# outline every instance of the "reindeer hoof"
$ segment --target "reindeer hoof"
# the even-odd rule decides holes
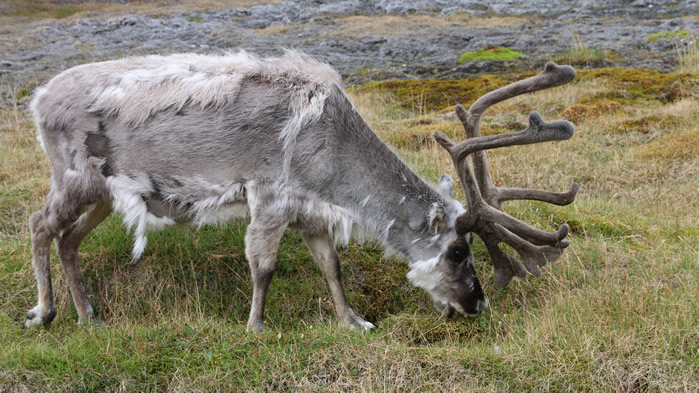
[[[99,317],[94,315],[91,315],[87,317],[89,318],[78,318],[77,324],[81,326],[91,326],[102,327],[106,326],[105,322],[100,318]]]
[[[49,325],[56,315],[56,309],[51,309],[42,311],[39,307],[40,306],[36,306],[28,311],[24,325],[25,328],[31,328],[42,325]]]
[[[262,333],[265,331],[265,327],[263,322],[249,322],[247,326],[246,331],[256,333]]]
[[[365,332],[369,332],[377,328],[375,325],[365,320],[358,316],[352,311],[350,311],[347,316],[343,319],[343,323],[350,329],[359,329]]]

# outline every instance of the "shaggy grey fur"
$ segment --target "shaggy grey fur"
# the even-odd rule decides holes
[[[375,237],[391,251],[422,267],[410,278],[416,283],[426,283],[440,309],[455,309],[473,316],[488,307],[474,273],[470,246],[451,259],[444,254],[450,244],[459,238],[453,225],[465,208],[451,197],[451,179],[443,177],[438,191],[427,185],[378,139],[351,104],[339,84],[339,76],[328,66],[292,51],[280,58],[260,59],[242,52],[225,56],[178,55],[169,57],[152,56],[78,66],[57,76],[35,95],[32,104],[40,139],[52,165],[52,186],[45,206],[31,217],[34,261],[39,293],[38,305],[28,314],[26,327],[50,322],[55,315],[49,268],[50,239],[60,236],[59,251],[81,321],[91,321],[95,316],[85,293],[76,255],[80,240],[113,210],[118,211],[135,234],[134,259],[146,249],[146,231],[184,222],[200,225],[251,216],[245,239],[254,286],[248,329],[262,331],[265,298],[274,270],[278,243],[287,226],[302,232],[305,242],[327,278],[340,320],[349,326],[368,330],[374,326],[356,315],[345,299],[334,243],[347,244],[351,235]]]

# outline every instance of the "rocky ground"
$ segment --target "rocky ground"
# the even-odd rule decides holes
[[[374,0],[317,0],[313,1],[288,0],[275,3],[241,8],[206,11],[169,12],[166,6],[156,12],[116,16],[97,12],[79,13],[63,19],[43,19],[13,16],[10,10],[0,17],[0,74],[12,84],[38,84],[62,70],[77,64],[135,54],[164,54],[187,51],[205,53],[242,48],[263,55],[277,54],[284,48],[297,48],[331,64],[339,70],[351,85],[371,80],[395,78],[423,78],[452,79],[485,72],[494,73],[537,68],[547,60],[559,58],[573,47],[596,54],[577,66],[610,66],[649,68],[669,72],[676,66],[677,48],[695,45],[699,22],[696,0],[668,1],[653,0],[617,1],[608,0],[532,1],[501,0],[486,2],[475,0]],[[460,54],[489,46],[509,47],[522,52],[528,57],[509,61],[474,61],[460,65],[456,62]],[[648,39],[652,34],[681,31],[685,34],[667,35],[655,40]]]

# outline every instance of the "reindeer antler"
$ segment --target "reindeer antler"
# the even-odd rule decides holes
[[[567,205],[573,201],[580,185],[573,183],[569,191],[560,193],[534,189],[504,188],[495,187],[490,176],[485,150],[500,147],[569,139],[574,134],[574,126],[568,121],[544,122],[536,111],[529,115],[529,126],[525,131],[482,137],[480,133],[480,120],[483,113],[490,106],[518,95],[558,86],[572,81],[576,74],[574,68],[549,62],[540,74],[511,84],[491,92],[479,98],[468,111],[458,104],[455,110],[465,129],[467,139],[456,144],[441,132],[435,133],[435,139],[450,153],[464,188],[468,204],[467,212],[457,218],[456,229],[459,234],[474,232],[482,238],[491,256],[495,272],[495,284],[499,287],[505,287],[514,275],[525,277],[528,271],[535,276],[542,274],[538,267],[556,260],[570,243],[565,239],[569,228],[566,223],[556,232],[546,232],[533,227],[503,212],[501,203],[510,200],[537,200],[559,205]],[[525,264],[502,251],[498,244],[502,242],[508,244],[519,254]],[[471,155],[475,174],[466,158]]]

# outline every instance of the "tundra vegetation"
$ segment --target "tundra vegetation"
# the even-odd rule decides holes
[[[504,206],[511,215],[550,231],[568,222],[572,244],[555,264],[547,265],[539,278],[516,279],[504,290],[495,289],[487,250],[477,237],[474,243],[478,274],[492,307],[477,319],[440,319],[428,295],[406,281],[407,266],[384,255],[373,245],[351,243],[340,255],[349,302],[379,328],[369,335],[339,327],[325,279],[296,233],[288,232],[283,238],[267,305],[267,332],[249,335],[244,330],[253,290],[243,249],[244,222],[197,230],[174,228],[152,234],[146,254],[136,264],[129,264],[133,242],[118,215],[112,215],[83,241],[81,263],[88,291],[106,326],[80,326],[57,255],[51,255],[58,315],[49,328],[29,330],[19,328],[36,300],[27,217],[41,207],[49,187],[47,162],[36,141],[30,114],[21,106],[0,108],[0,372],[0,391],[441,391],[695,391],[699,383],[699,263],[699,201],[699,107],[695,54],[692,72],[662,74],[649,70],[615,69],[582,70],[572,84],[508,100],[486,111],[481,126],[484,135],[524,129],[530,111],[539,110],[546,119],[566,118],[576,124],[576,136],[564,143],[511,147],[488,152],[495,184],[565,190],[574,179],[583,186],[571,208],[535,202],[511,202]],[[532,74],[523,74],[448,81],[381,82],[349,90],[356,107],[382,139],[427,180],[435,182],[443,172],[457,179],[450,157],[431,137],[435,130],[460,140],[464,129],[451,113],[457,101],[466,106],[485,91]],[[21,104],[33,86],[12,86],[4,81],[1,90],[11,92]]]
[[[698,384],[697,365],[698,222],[696,193],[699,164],[699,106],[694,74],[664,75],[646,71],[605,69],[583,72],[573,84],[509,100],[489,110],[483,120],[484,134],[522,128],[531,109],[576,121],[576,137],[564,143],[506,148],[490,152],[495,183],[565,189],[573,179],[584,185],[572,209],[534,202],[513,202],[506,206],[508,212],[545,229],[568,222],[572,247],[540,277],[513,281],[506,290],[495,290],[487,250],[477,239],[474,246],[480,275],[492,309],[477,319],[440,319],[426,294],[405,281],[407,266],[384,256],[372,245],[352,244],[340,254],[349,301],[379,328],[371,335],[344,330],[334,321],[332,302],[324,280],[298,235],[287,233],[282,242],[268,305],[268,331],[260,336],[244,333],[252,286],[243,250],[244,223],[235,223],[222,228],[172,229],[153,234],[148,253],[137,263],[129,264],[132,241],[117,216],[111,216],[84,241],[82,265],[88,290],[107,326],[79,327],[61,268],[54,266],[58,316],[49,329],[21,330],[24,311],[34,304],[34,292],[27,216],[40,207],[48,188],[48,165],[35,139],[30,115],[21,109],[2,108],[0,270],[0,390],[51,389],[56,391],[181,390],[332,390],[353,389],[403,391],[421,386],[421,390],[522,390],[692,391]],[[451,103],[427,109],[407,104],[394,95],[399,88],[370,86],[349,91],[358,109],[382,138],[426,178],[435,181],[442,172],[456,177],[449,156],[429,136],[438,129],[456,140],[464,130],[449,114]],[[439,94],[439,90],[416,90],[415,97]]]
[[[495,46],[490,46],[474,51],[466,52],[459,56],[458,63],[461,64],[477,60],[513,60],[522,57],[526,57],[526,55],[519,51],[508,48],[503,48]]]

